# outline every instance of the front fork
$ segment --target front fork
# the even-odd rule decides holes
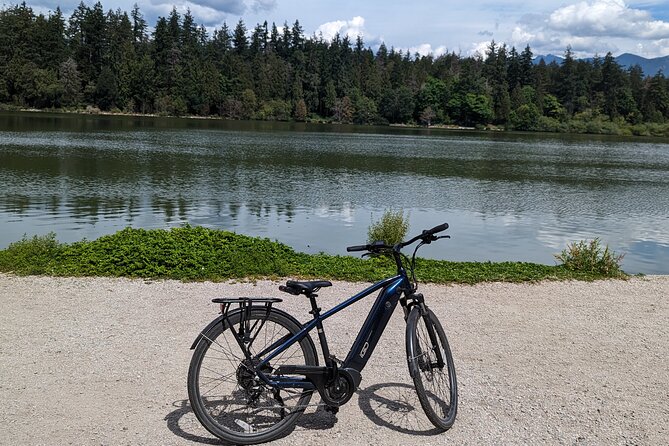
[[[439,343],[437,334],[434,326],[429,316],[430,312],[424,300],[424,296],[420,293],[416,293],[415,292],[403,296],[399,301],[403,308],[405,323],[408,319],[409,315],[414,307],[417,307],[417,311],[419,311],[419,317],[423,319],[428,333],[429,338],[436,356],[437,362],[436,367],[443,368],[445,363]],[[418,349],[420,349],[420,345],[417,345]]]
[[[427,307],[424,301],[424,296],[420,293],[410,292],[412,293],[405,293],[400,297],[399,302],[401,305],[403,310],[405,322],[408,320],[409,315],[411,311],[414,306],[418,306],[422,314],[427,314]]]

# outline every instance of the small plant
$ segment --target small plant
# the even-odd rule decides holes
[[[372,243],[375,241],[383,241],[389,245],[393,245],[402,241],[405,237],[409,228],[408,214],[406,218],[402,210],[394,211],[389,209],[385,211],[380,220],[375,222],[373,221],[368,230],[368,243]]]
[[[618,254],[613,251],[609,250],[608,244],[602,249],[599,238],[593,240],[589,241],[581,241],[570,244],[559,254],[555,255],[556,259],[562,262],[564,267],[572,271],[593,274],[600,274],[607,277],[622,277],[626,275],[622,270],[620,264],[625,254]]]

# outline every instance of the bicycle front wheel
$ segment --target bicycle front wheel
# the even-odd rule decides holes
[[[439,321],[430,309],[424,315],[418,307],[414,307],[407,320],[406,337],[406,346],[409,370],[420,402],[429,420],[439,429],[448,430],[454,423],[457,410],[457,386],[455,369],[451,352],[445,333]]]
[[[243,321],[241,311],[230,312],[228,318],[204,334],[196,347],[191,362],[188,377],[188,390],[191,407],[198,419],[207,430],[227,443],[238,444],[252,444],[270,441],[285,434],[294,424],[309,402],[313,391],[297,389],[273,389],[258,378],[254,371],[260,360],[250,359],[282,339],[286,339],[300,330],[298,322],[277,309],[253,308]],[[317,354],[310,338],[306,337],[281,353],[262,369],[263,373],[271,375],[272,371],[282,365],[317,365]],[[240,342],[240,325],[243,325],[244,339]]]

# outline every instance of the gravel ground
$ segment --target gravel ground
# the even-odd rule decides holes
[[[318,408],[310,408],[290,435],[275,443],[288,445],[357,444],[399,445],[412,444],[542,444],[661,445],[669,442],[669,275],[620,281],[450,286],[425,285],[420,288],[447,331],[456,363],[460,396],[459,412],[454,427],[446,433],[436,434],[421,410],[408,376],[404,351],[404,324],[399,310],[394,316],[364,372],[360,389],[336,417]],[[254,284],[185,283],[165,281],[0,276],[0,445],[164,445],[219,444],[197,421],[188,406],[186,384],[191,344],[200,329],[216,316],[217,306],[209,302],[212,297],[243,295],[284,297],[280,307],[306,321],[308,300],[278,292],[276,282],[261,281]],[[334,354],[343,359],[373,300],[367,299],[327,321],[325,327]],[[338,283],[321,291],[319,302],[325,310],[362,288],[362,284]]]

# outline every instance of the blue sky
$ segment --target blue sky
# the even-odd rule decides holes
[[[529,44],[535,54],[563,54],[568,44],[578,56],[603,55],[609,51],[616,55],[629,52],[648,57],[669,56],[669,2],[665,0],[630,1],[618,0],[572,0],[529,2],[525,0],[474,0],[455,2],[432,0],[401,1],[395,0],[301,0],[123,0],[114,2],[102,1],[105,10],[120,8],[129,12],[136,1],[151,27],[159,16],[167,16],[174,5],[180,11],[190,10],[198,22],[212,30],[226,21],[232,28],[241,17],[249,29],[265,20],[281,25],[287,21],[290,25],[298,18],[307,35],[322,33],[324,38],[330,38],[336,32],[354,37],[361,33],[366,44],[375,48],[383,41],[389,46],[413,52],[438,55],[453,51],[465,55],[483,51],[492,39],[522,49]],[[34,0],[26,2],[37,11],[44,12],[59,5],[67,15],[80,0]]]

